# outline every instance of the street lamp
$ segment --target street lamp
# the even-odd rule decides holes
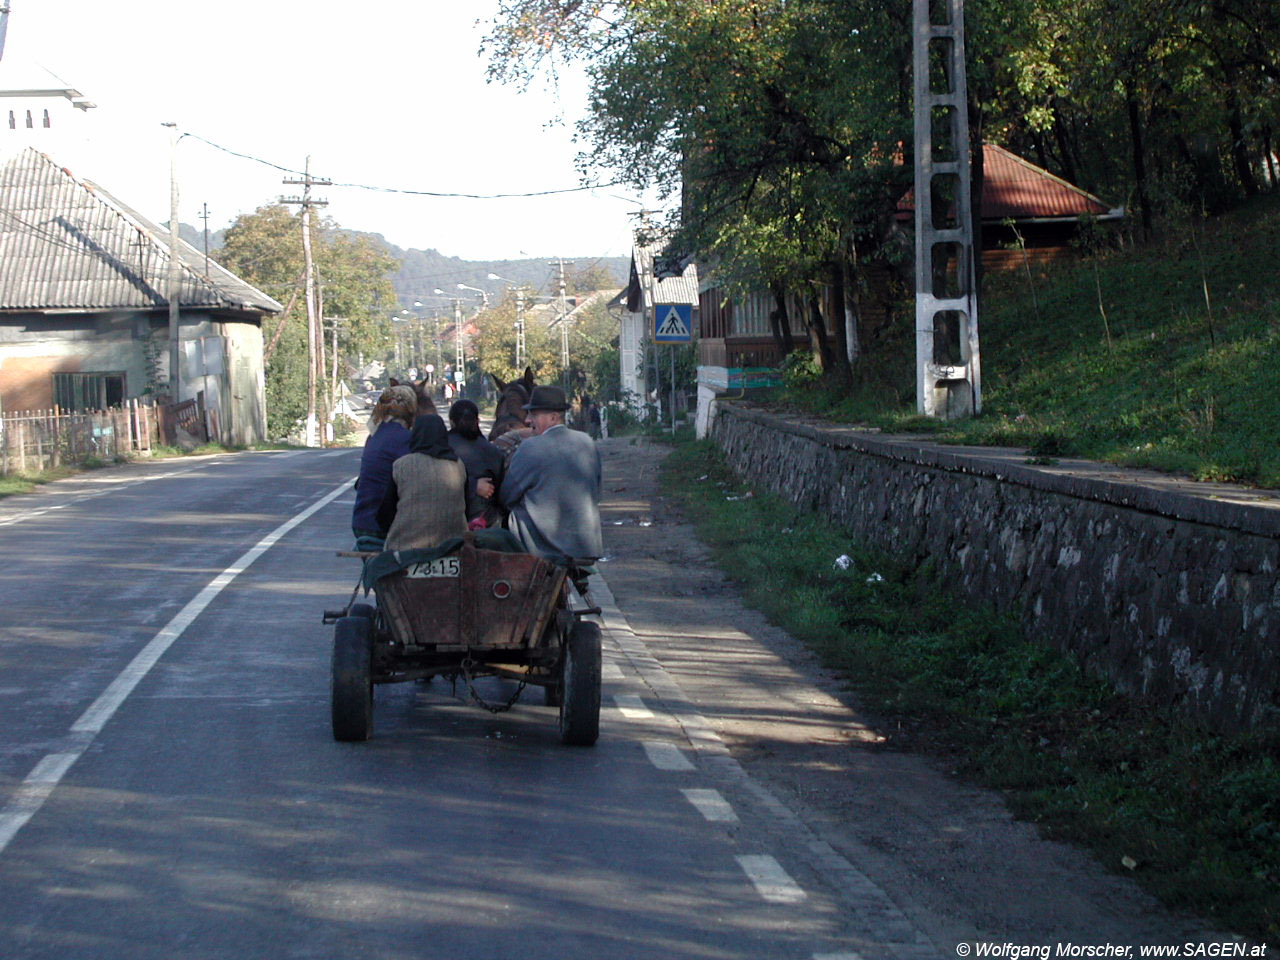
[[[488,293],[482,289],[470,286],[463,283],[457,283],[456,285],[458,289],[468,290],[481,294],[483,306],[487,310],[488,304]]]

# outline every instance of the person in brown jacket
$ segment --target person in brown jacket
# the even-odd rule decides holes
[[[444,421],[434,413],[416,419],[410,438],[410,453],[396,460],[392,467],[392,481],[378,513],[379,524],[388,531],[385,543],[387,551],[433,547],[446,539],[466,533],[466,470],[450,446]]]

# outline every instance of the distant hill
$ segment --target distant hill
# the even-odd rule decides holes
[[[549,260],[537,259],[471,261],[445,255],[434,249],[401,249],[375,234],[363,234],[385,246],[402,264],[393,281],[399,299],[406,306],[411,306],[416,299],[435,304],[440,300],[429,300],[435,289],[441,289],[446,296],[468,296],[467,291],[457,290],[458,282],[483,290],[496,300],[505,294],[512,284],[487,278],[490,273],[528,287],[537,295],[555,295],[557,270]],[[590,257],[576,256],[565,264],[566,277],[590,271],[601,273],[600,282],[610,282],[620,288],[628,281],[630,259],[625,257]],[[594,289],[600,283],[594,281],[584,285]]]
[[[434,249],[402,249],[388,242],[380,234],[346,230],[348,235],[368,238],[391,253],[400,262],[400,269],[392,279],[400,304],[411,308],[416,299],[432,306],[443,304],[433,292],[438,287],[448,296],[469,296],[468,292],[457,289],[458,282],[484,290],[494,300],[499,299],[511,285],[500,280],[488,280],[490,273],[529,287],[538,295],[554,295],[557,291],[555,279],[557,271],[548,260],[538,259],[471,261],[445,255]],[[627,283],[630,262],[628,257],[603,257],[577,256],[565,265],[566,276],[572,277],[579,273],[603,271],[603,276],[620,288]],[[179,235],[199,250],[204,244],[203,230],[180,222]],[[226,230],[220,229],[209,234],[209,252],[214,255],[223,245]],[[594,288],[600,284],[591,281],[587,286]]]
[[[189,243],[198,250],[204,250],[204,243],[203,228],[194,227],[184,222],[179,222],[179,235],[181,239]],[[209,254],[213,254],[224,245],[225,229],[214,230],[209,233]]]

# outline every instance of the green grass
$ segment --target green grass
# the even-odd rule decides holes
[[[1085,674],[1067,657],[1021,638],[1016,620],[939,591],[928,567],[914,568],[853,543],[849,534],[766,493],[731,502],[725,496],[746,492],[710,443],[679,444],[664,464],[664,491],[682,504],[724,569],[740,583],[748,602],[816,650],[827,665],[839,671],[894,745],[944,756],[963,776],[1003,791],[1016,815],[1037,823],[1046,835],[1087,846],[1107,868],[1131,876],[1171,906],[1200,914],[1234,932],[1261,937],[1280,935],[1280,762],[1280,727],[1256,730],[1246,736],[1214,736],[1178,715],[1118,694],[1106,683]],[[848,555],[849,569],[837,569],[834,560]]]
[[[1198,228],[1204,236],[1193,237],[1191,224],[1169,226],[1165,243],[1109,254],[1095,262],[1054,265],[1034,278],[1035,296],[1025,273],[987,274],[980,319],[984,401],[984,415],[959,425],[924,422],[914,414],[914,351],[909,304],[905,304],[889,337],[874,345],[852,391],[833,392],[814,386],[792,388],[782,400],[844,420],[864,422],[892,431],[927,430],[946,442],[1030,446],[1046,435],[1059,437],[1063,454],[1185,474],[1201,479],[1280,487],[1280,392],[1273,388],[1280,359],[1280,272],[1271,268],[1280,256],[1280,196],[1270,196]],[[1113,340],[1108,345],[1098,304],[1099,286]],[[1201,279],[1208,283],[1213,318],[1212,335]]]

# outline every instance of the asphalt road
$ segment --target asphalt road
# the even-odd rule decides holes
[[[349,544],[350,488],[358,450],[245,454],[137,465],[89,474],[0,502],[0,626],[0,957],[7,958],[571,958],[908,958],[940,955],[883,893],[745,770],[599,585],[605,612],[605,705],[600,742],[593,748],[565,748],[536,690],[509,713],[494,716],[463,702],[441,681],[379,688],[372,742],[334,743],[327,718],[330,629],[319,622],[323,608],[343,605],[355,582],[357,563],[333,554]],[[502,699],[512,687],[490,679],[485,694]]]

